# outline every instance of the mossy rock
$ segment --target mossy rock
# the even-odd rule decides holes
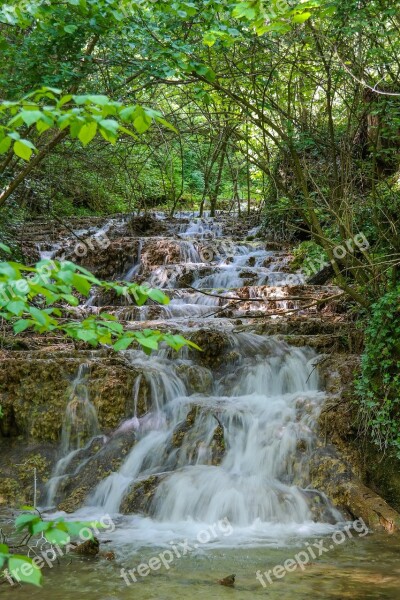
[[[190,336],[190,340],[195,343],[201,348],[202,352],[200,354],[197,350],[195,355],[197,360],[202,364],[214,370],[225,364],[225,354],[230,350],[232,345],[228,335],[223,332],[212,330],[199,330]],[[192,355],[195,351],[191,351]]]
[[[79,461],[72,462],[67,469],[69,474],[61,481],[57,490],[56,499],[59,508],[68,512],[74,511],[82,505],[88,494],[94,490],[99,483],[113,472],[117,472],[135,444],[136,440],[134,432],[126,432],[109,440],[96,451],[90,445],[85,451],[81,451]],[[86,462],[81,467],[79,466],[86,457]]]
[[[11,478],[0,478],[0,506],[5,505],[13,507],[19,506],[25,503],[25,499],[26,497],[23,488],[22,483],[15,479]]]
[[[225,455],[226,451],[226,444],[225,440],[223,426],[219,425],[214,429],[213,439],[211,444],[212,458],[212,465],[216,466],[220,465]]]
[[[163,474],[161,475],[154,475],[133,484],[123,498],[119,511],[123,514],[129,514],[138,513],[151,514],[151,505],[158,486],[162,480],[167,476]]]

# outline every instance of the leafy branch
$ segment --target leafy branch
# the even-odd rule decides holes
[[[98,289],[114,292],[118,296],[123,296],[129,301],[141,307],[149,299],[164,305],[169,303],[169,298],[163,293],[146,285],[131,283],[101,281],[86,269],[68,261],[63,262],[42,260],[33,268],[14,262],[0,262],[0,317],[11,323],[16,334],[30,329],[41,334],[49,332],[59,332],[72,339],[85,342],[94,347],[101,345],[110,345],[117,351],[126,349],[133,344],[138,344],[148,354],[157,349],[162,341],[175,350],[187,345],[199,349],[195,344],[187,340],[183,336],[146,329],[139,331],[126,330],[116,317],[105,312],[97,316],[92,315],[82,320],[66,319],[66,306],[75,307],[79,305],[78,295],[88,297]],[[1,244],[3,251],[8,247]]]

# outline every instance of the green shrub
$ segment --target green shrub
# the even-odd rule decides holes
[[[356,383],[359,407],[359,414],[362,431],[368,435],[380,448],[400,457],[400,301],[400,285],[397,288],[387,293],[373,306],[369,322],[365,332],[365,349],[362,356],[361,369],[361,374]]]

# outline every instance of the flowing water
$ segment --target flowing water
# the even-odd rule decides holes
[[[46,486],[46,503],[51,506],[56,495],[58,486],[65,475],[71,462],[88,443],[89,445],[94,436],[99,435],[99,427],[96,409],[90,401],[87,383],[89,375],[89,368],[87,364],[83,363],[79,368],[71,386],[71,390],[69,400],[66,409],[61,436],[61,444],[60,451],[61,457],[57,463],[52,476]]]
[[[285,307],[285,256],[281,253],[267,250],[261,242],[233,242],[224,238],[221,223],[208,218],[190,220],[179,227],[180,262],[175,265],[159,264],[146,273],[144,264],[146,243],[141,243],[126,275],[131,281],[143,274],[171,292],[172,302],[154,314],[154,307],[132,308],[132,318],[170,323],[184,332],[213,325],[208,334],[221,333],[225,344],[209,364],[183,350],[177,355],[165,348],[147,358],[140,350],[125,351],[124,360],[138,373],[133,386],[130,415],[103,443],[105,449],[119,436],[134,431],[137,440],[118,469],[103,479],[87,497],[84,506],[69,519],[104,519],[108,526],[98,537],[106,542],[102,548],[115,552],[115,560],[78,558],[75,554],[60,559],[60,564],[46,571],[44,590],[12,589],[12,597],[51,600],[85,600],[172,599],[184,595],[194,599],[263,597],[293,599],[400,598],[399,536],[370,535],[362,524],[352,528],[324,495],[309,485],[307,461],[317,442],[317,419],[326,397],[314,365],[318,357],[312,349],[292,347],[276,338],[235,331],[235,320],[215,315],[228,296],[237,293],[237,288],[248,287],[250,297],[258,297],[258,286],[267,284]],[[61,456],[47,490],[48,506],[54,501],[60,481],[69,474],[79,474],[90,438],[100,434],[95,410],[87,392],[88,369],[82,366],[72,385],[61,442]],[[273,577],[273,568],[307,551],[307,563]],[[185,288],[178,282],[181,268],[194,272],[191,288]],[[137,489],[145,489],[141,510],[129,510],[130,501],[135,506]],[[234,573],[237,581],[234,589],[220,585],[216,581]],[[235,316],[246,315],[254,306],[237,306]],[[146,411],[138,409],[145,389]],[[322,543],[326,551],[318,555]]]

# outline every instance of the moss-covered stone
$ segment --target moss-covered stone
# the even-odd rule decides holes
[[[151,504],[158,486],[160,482],[164,479],[166,475],[153,475],[144,480],[137,482],[131,486],[124,497],[120,507],[120,512],[123,514],[130,514],[139,512],[147,514],[151,514]]]
[[[327,495],[340,510],[353,519],[363,519],[367,526],[375,530],[383,529],[391,533],[400,529],[400,515],[388,505],[384,499],[365,486],[362,482],[354,473],[349,463],[343,459],[333,445],[317,448],[310,460],[310,474],[312,486]]]
[[[231,341],[228,334],[219,331],[200,329],[190,336],[191,341],[197,344],[201,348],[202,352],[200,353],[196,352],[196,359],[202,364],[210,368],[215,369],[221,367],[225,361],[225,356],[228,351],[231,350]]]
[[[223,427],[219,424],[214,431],[213,437],[211,445],[212,459],[212,465],[216,466],[220,465],[225,455],[226,451],[226,444],[225,440]]]
[[[82,506],[89,493],[93,491],[100,482],[113,472],[117,472],[126,458],[136,441],[134,432],[127,432],[110,439],[101,445],[100,449],[93,454],[93,449],[88,448],[86,460],[82,467],[83,455],[77,466],[72,463],[67,469],[68,475],[62,480],[57,490],[56,501],[60,510],[64,510],[67,512],[73,512]]]
[[[71,382],[76,374],[80,364],[87,361],[90,366],[90,373],[88,377],[88,387],[91,400],[97,410],[100,427],[106,431],[114,429],[123,419],[133,415],[133,406],[132,391],[134,383],[142,371],[123,364],[112,357],[99,360],[91,360],[81,356],[36,358],[31,355],[25,356],[21,353],[9,353],[2,363],[0,371],[0,404],[3,409],[4,416],[0,421],[0,436],[7,438],[21,436],[34,440],[59,442],[66,407],[68,402]],[[140,387],[137,408],[139,416],[149,411],[150,394],[144,377]]]

